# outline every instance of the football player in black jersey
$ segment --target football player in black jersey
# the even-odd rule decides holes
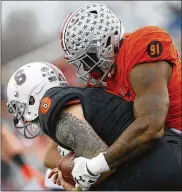
[[[179,163],[174,162],[174,157],[176,161],[176,155],[168,145],[166,136],[159,141],[154,141],[154,148],[146,153],[137,158],[132,156],[132,162],[129,155],[122,158],[122,162],[116,163],[116,170],[114,174],[99,184],[93,185],[101,176],[92,173],[96,166],[93,162],[97,161],[97,157],[102,158],[103,154],[117,139],[134,120],[133,107],[133,103],[125,101],[118,96],[108,92],[101,88],[73,87],[68,84],[62,72],[58,68],[48,63],[40,62],[36,62],[25,65],[16,71],[9,80],[7,91],[8,101],[8,111],[14,115],[14,125],[25,138],[33,138],[44,133],[50,137],[55,142],[66,149],[74,151],[79,158],[84,158],[87,169],[80,169],[80,172],[89,174],[89,176],[81,179],[83,190],[115,190],[142,190],[179,189],[179,171],[177,171],[180,167]],[[103,173],[108,171],[107,163],[100,167]],[[166,182],[166,175],[173,175],[170,177],[170,182]],[[174,133],[169,132],[168,137],[173,138]],[[159,163],[158,159],[160,159],[160,169],[157,167]],[[78,181],[80,179],[78,174],[78,177],[73,178]],[[63,185],[64,180],[58,184]],[[172,167],[172,169],[166,169],[166,167]],[[166,162],[166,155],[168,155],[168,159]]]

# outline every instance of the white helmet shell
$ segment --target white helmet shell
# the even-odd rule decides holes
[[[8,83],[7,92],[8,101],[17,101],[17,102],[26,104],[26,108],[24,114],[24,119],[27,121],[31,121],[38,117],[38,112],[40,101],[47,90],[51,88],[56,86],[60,86],[60,75],[62,76],[61,83],[66,83],[66,80],[63,74],[60,70],[51,64],[40,62],[33,62],[35,63],[30,63],[23,66],[14,73],[11,77]],[[30,105],[29,102],[31,96],[34,98],[35,102],[33,105]],[[57,70],[56,72],[55,67]]]
[[[98,66],[102,69],[103,68],[109,68],[114,62],[116,53],[119,48],[120,41],[123,36],[124,32],[124,27],[122,23],[118,18],[107,6],[102,4],[91,3],[81,7],[69,15],[65,20],[63,24],[61,33],[60,37],[61,41],[61,45],[65,53],[68,63],[74,63],[77,67],[76,61],[81,61],[81,59],[85,58],[85,54],[92,53],[96,53],[97,57],[97,61],[95,61],[96,65],[86,66],[91,68],[89,68],[88,72],[94,68],[92,67]],[[101,60],[107,62],[96,62]],[[80,77],[83,75],[77,75]],[[90,59],[94,60],[93,58]]]
[[[68,84],[63,74],[58,68],[53,65],[49,63],[41,62],[33,62],[35,63],[30,63],[23,66],[16,71],[11,77],[8,83],[7,90],[8,103],[8,107],[11,111],[16,119],[20,120],[22,121],[17,122],[17,124],[22,125],[22,123],[25,127],[25,122],[29,122],[29,123],[34,120],[38,117],[38,114],[40,102],[44,94],[51,88],[62,85]],[[31,132],[33,131],[28,131]]]
[[[102,57],[106,58],[110,58],[115,55],[114,50],[114,46],[119,43],[119,41],[122,37],[124,33],[124,28],[121,22],[115,14],[109,9],[108,9],[106,5],[101,4],[97,4],[91,3],[92,4],[85,5],[81,7],[71,14],[64,22],[62,30],[61,39],[64,51],[69,55],[76,57],[80,56],[86,49],[89,45],[91,41],[95,39],[100,42],[100,53]],[[118,38],[116,41],[112,43],[107,46],[108,38],[114,36],[115,33]]]

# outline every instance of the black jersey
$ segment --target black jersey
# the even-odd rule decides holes
[[[67,148],[67,147],[61,144],[56,138],[56,125],[60,117],[62,111],[68,104],[68,103],[72,102],[79,100],[81,104],[83,109],[83,113],[85,118],[95,131],[105,143],[109,146],[113,143],[128,126],[134,121],[133,106],[133,102],[129,102],[124,100],[118,96],[105,91],[103,88],[92,88],[84,87],[86,88],[70,87],[55,87],[47,91],[42,100],[40,105],[39,112],[40,123],[43,130],[47,135],[51,137],[55,142],[64,147]]]

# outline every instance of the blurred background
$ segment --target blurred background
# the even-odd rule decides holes
[[[45,147],[48,142],[48,138],[44,136],[31,140],[27,140],[18,135],[16,131],[13,127],[11,117],[8,115],[6,107],[6,88],[8,80],[15,70],[27,63],[37,61],[43,61],[50,62],[58,66],[64,73],[68,81],[73,84],[80,83],[75,74],[75,70],[73,66],[70,66],[60,60],[63,55],[63,53],[59,45],[59,34],[62,22],[66,15],[78,7],[89,2],[83,1],[2,1],[2,31],[1,72],[2,77],[1,88],[1,134],[2,138],[1,155],[1,190],[22,190],[31,189],[40,190],[45,188],[40,185],[45,174],[46,169],[43,164],[43,159],[46,149]],[[179,55],[181,55],[181,1],[99,1],[108,5],[123,22],[125,26],[126,32],[131,32],[136,29],[148,25],[157,25],[167,30],[172,37],[175,45],[179,51]],[[30,181],[26,179],[28,173],[19,166],[16,160],[17,156],[21,156],[24,160],[31,168],[31,170],[36,176],[40,182],[37,186],[36,183],[30,184]]]

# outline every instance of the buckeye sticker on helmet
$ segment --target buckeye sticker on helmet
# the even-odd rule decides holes
[[[21,85],[26,81],[26,76],[23,69],[21,69],[18,71],[17,72],[14,77],[16,84],[20,86]]]

